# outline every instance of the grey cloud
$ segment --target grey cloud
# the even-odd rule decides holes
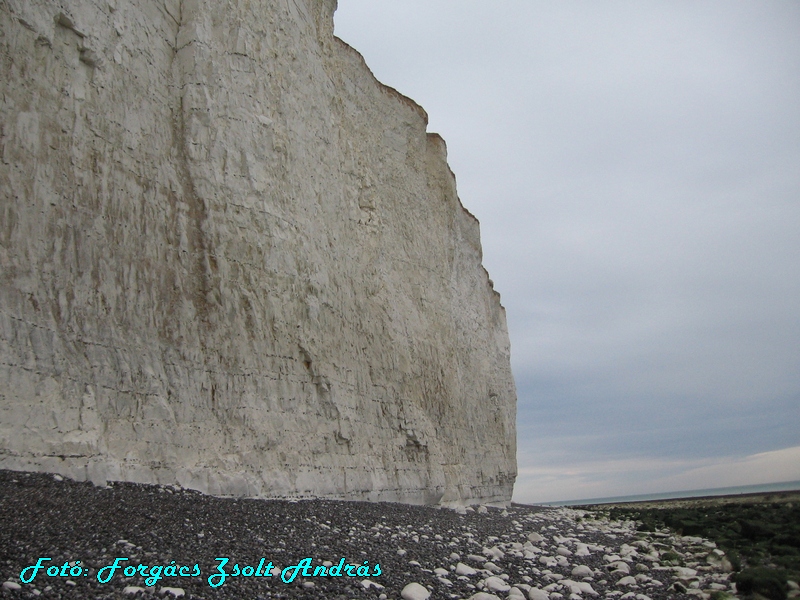
[[[378,78],[418,101],[431,116],[431,129],[444,135],[462,201],[481,221],[484,260],[507,309],[519,398],[520,468],[545,455],[566,471],[587,458],[654,457],[702,460],[800,446],[800,112],[800,4],[789,2],[734,3],[724,2],[599,3],[511,1],[497,3],[433,0],[340,0],[336,32],[363,53]]]

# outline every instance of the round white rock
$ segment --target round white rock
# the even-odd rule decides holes
[[[497,595],[484,592],[479,592],[471,596],[470,596],[468,600],[501,600]]]
[[[593,576],[593,572],[591,568],[585,565],[578,565],[573,568],[571,572],[572,576],[581,578],[584,577],[589,577]]]
[[[528,592],[528,596],[530,600],[549,600],[549,593],[541,589],[537,588],[533,588]]]
[[[483,582],[487,589],[491,592],[506,592],[510,590],[511,586],[502,579],[498,577],[491,576],[491,577],[486,578]]]
[[[423,586],[415,582],[413,582],[406,585],[401,592],[401,597],[405,600],[428,600],[431,593]]]

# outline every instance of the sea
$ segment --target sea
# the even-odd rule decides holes
[[[729,496],[747,494],[800,490],[800,481],[790,481],[766,484],[706,489],[669,492],[654,494],[648,494],[561,501],[537,503],[546,506],[565,506],[620,503],[676,499],[716,496]]]

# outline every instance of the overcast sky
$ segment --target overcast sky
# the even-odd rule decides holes
[[[502,0],[340,0],[335,19],[336,34],[362,53],[378,79],[418,102],[430,115],[429,129],[444,136],[462,203],[480,219],[485,262],[507,311],[518,396],[518,476],[514,501],[540,502],[800,480],[800,2],[671,1],[637,2]]]

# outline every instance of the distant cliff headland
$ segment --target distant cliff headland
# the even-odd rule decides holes
[[[515,394],[504,311],[482,265],[478,221],[460,205],[442,138],[426,132],[427,115],[416,103],[376,81],[359,54],[333,35],[334,0],[257,1],[9,0],[0,5],[0,69],[3,93],[0,110],[0,462],[2,468],[52,471],[80,479],[176,484],[218,495],[306,496],[430,503],[508,502],[516,475]]]

